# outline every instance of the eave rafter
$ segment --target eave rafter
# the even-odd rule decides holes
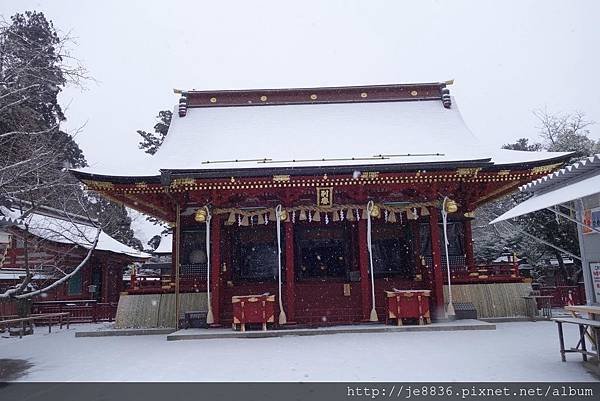
[[[545,174],[559,166],[555,164],[524,169],[502,170],[484,170],[480,168],[460,168],[453,170],[428,172],[424,170],[409,172],[395,173],[372,171],[364,171],[358,176],[347,174],[340,175],[304,176],[277,175],[260,177],[198,178],[191,178],[183,176],[174,176],[168,186],[154,183],[137,182],[128,184],[99,181],[83,180],[88,189],[99,192],[104,196],[146,214],[168,221],[173,220],[174,203],[187,204],[204,204],[211,203],[215,206],[223,206],[242,197],[272,198],[291,203],[303,196],[313,194],[316,187],[332,187],[335,193],[347,195],[355,199],[367,199],[371,196],[391,196],[399,193],[428,200],[436,199],[445,194],[453,194],[463,200],[465,209],[470,209],[490,201],[514,190],[520,185]]]

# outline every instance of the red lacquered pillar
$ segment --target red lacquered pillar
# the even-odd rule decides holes
[[[220,247],[221,239],[221,219],[217,216],[212,216],[210,227],[211,231],[211,276],[211,302],[214,321],[214,325],[220,325],[220,306],[221,302],[220,295],[220,282],[221,260]]]
[[[464,223],[463,221],[464,233],[465,259],[465,263],[469,274],[476,271],[473,247],[472,224],[471,225],[472,219],[470,218],[465,218]]]
[[[359,263],[361,286],[361,297],[363,320],[369,320],[371,307],[371,297],[369,273],[369,261],[367,243],[367,222],[364,218],[358,221],[358,239]]]
[[[292,221],[284,222],[285,232],[285,277],[286,299],[285,303],[286,307],[287,322],[291,323],[295,321],[295,285],[294,262],[294,229]]]
[[[440,238],[439,217],[439,210],[434,207],[429,207],[429,220],[431,240],[431,245],[433,265],[433,283],[434,305],[434,313],[437,318],[441,318],[445,317],[443,286],[442,255]]]

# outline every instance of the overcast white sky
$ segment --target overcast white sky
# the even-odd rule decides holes
[[[91,166],[103,166],[121,158],[135,163],[147,156],[137,148],[137,129],[152,130],[157,111],[173,107],[177,101],[172,88],[216,89],[313,86],[441,81],[454,78],[455,84],[451,89],[469,126],[482,141],[499,146],[520,137],[535,137],[537,122],[531,111],[541,108],[561,112],[583,111],[590,119],[600,123],[600,84],[596,74],[600,69],[600,1],[436,1],[432,0],[406,1],[222,1],[54,1],[4,0],[1,12],[6,19],[15,12],[35,9],[43,11],[61,32],[71,31],[78,39],[73,51],[99,83],[88,83],[88,91],[66,90],[61,99],[67,105],[68,129],[87,124],[77,140]],[[592,128],[592,137],[599,137],[600,127],[599,123]]]

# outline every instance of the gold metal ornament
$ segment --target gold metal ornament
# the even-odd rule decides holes
[[[411,96],[413,96],[413,97],[418,95],[418,92],[415,90],[414,90],[410,92]]]
[[[202,208],[203,209],[198,209],[195,214],[194,218],[196,222],[202,223],[206,222],[207,214],[206,210]]]
[[[445,202],[445,208],[446,212],[450,213],[454,213],[457,212],[458,208],[456,201],[450,199]]]
[[[311,100],[315,100],[317,99],[317,95],[315,94],[311,94],[310,97]]]
[[[279,215],[280,221],[286,221],[288,218],[288,214],[286,210],[282,209],[280,212],[280,217]]]
[[[381,210],[379,206],[375,204],[374,204],[370,212],[371,217],[378,218],[381,216]]]

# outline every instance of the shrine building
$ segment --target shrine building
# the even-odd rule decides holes
[[[170,223],[174,230],[172,268],[153,281],[136,283],[133,278],[127,294],[175,294],[175,317],[186,310],[185,294],[201,294],[214,325],[231,325],[233,296],[268,293],[274,296],[279,323],[313,325],[384,320],[385,291],[395,289],[430,289],[433,319],[445,317],[444,285],[523,283],[515,264],[479,266],[474,261],[471,221],[477,208],[561,166],[569,157],[569,153],[525,152],[491,148],[480,143],[464,122],[449,89],[450,82],[430,83],[289,89],[188,91],[175,91],[181,96],[166,137],[158,152],[143,165],[102,170],[78,170],[73,172],[89,189],[136,210]]]

